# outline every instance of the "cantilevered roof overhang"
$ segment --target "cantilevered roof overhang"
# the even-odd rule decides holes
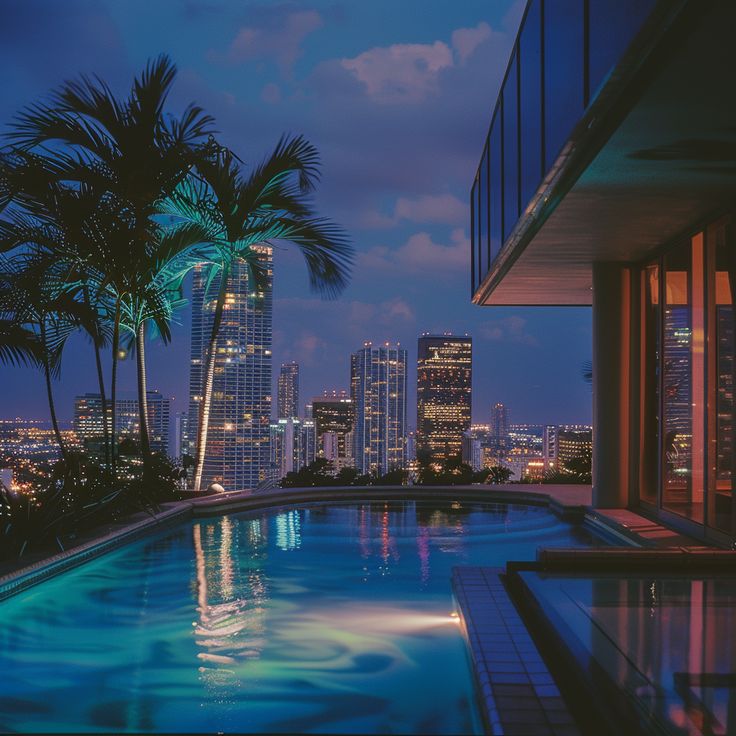
[[[591,305],[593,262],[638,262],[665,244],[694,230],[700,223],[736,203],[736,0],[694,0],[672,3],[673,11],[666,21],[648,29],[637,39],[578,124],[553,168],[518,222],[472,299],[482,305]]]

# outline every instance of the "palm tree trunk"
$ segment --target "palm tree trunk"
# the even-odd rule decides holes
[[[45,322],[42,318],[40,325],[40,330],[42,343],[43,357],[43,366],[49,407],[53,430],[58,443],[62,459],[66,460],[67,454],[65,445],[61,434],[55,409],[55,405],[52,388],[51,371],[48,357]]]
[[[103,419],[103,435],[105,459],[105,463],[109,467],[111,462],[110,439],[108,420],[108,412],[107,399],[104,384],[104,378],[99,339],[100,335],[99,330],[99,322],[95,326],[95,333],[91,335],[94,344],[96,367]],[[85,282],[84,291],[84,296],[86,305],[91,308],[91,305],[87,285]]]
[[[138,391],[139,418],[140,430],[139,436],[141,451],[144,459],[149,457],[151,452],[150,447],[150,436],[148,422],[146,373],[145,362],[145,322],[142,322],[137,329],[136,340],[137,379]]]
[[[110,436],[108,418],[108,407],[104,384],[104,379],[101,356],[100,347],[95,339],[95,354],[98,383],[101,400],[101,406],[103,418],[103,434],[105,458],[106,465],[110,467],[111,459]]]
[[[116,399],[117,377],[118,358],[120,335],[121,307],[121,297],[118,297],[116,301],[113,330],[112,345],[111,389],[111,419],[110,434],[111,464],[114,473],[116,468],[117,454],[116,427]]]
[[[222,318],[230,270],[229,264],[222,268],[219,292],[207,351],[203,382],[202,399],[200,407],[197,435],[195,466],[193,487],[195,492],[201,490],[204,460],[206,449],[211,402],[214,379],[214,372],[216,357],[216,345]]]

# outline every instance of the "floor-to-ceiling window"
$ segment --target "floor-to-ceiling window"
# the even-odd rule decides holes
[[[705,375],[704,370],[703,237],[699,236],[674,248],[664,256],[664,301],[662,395],[663,430],[662,473],[662,508],[702,523],[704,494],[704,425],[703,408]]]
[[[641,331],[639,497],[641,501],[717,531],[736,536],[736,507],[734,489],[736,470],[734,419],[734,389],[736,382],[735,340],[736,250],[729,236],[729,220],[722,220],[690,238],[665,251],[663,255],[643,265],[640,271],[639,294]]]

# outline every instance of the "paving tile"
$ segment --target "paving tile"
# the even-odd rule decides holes
[[[522,736],[569,736],[563,730],[575,727],[557,688],[517,610],[508,595],[500,577],[500,568],[456,568],[453,572],[453,586],[470,650],[471,658],[486,720],[493,735]]]
[[[540,674],[534,673],[529,675],[532,682],[535,686],[540,685],[554,685],[555,683],[554,679],[548,674]]]
[[[553,732],[547,724],[503,724],[503,732],[504,736],[552,736]]]
[[[561,726],[557,727],[554,727],[552,732],[554,736],[581,736],[580,731],[576,727],[572,726]]]
[[[529,678],[526,674],[504,673],[496,673],[491,671],[490,677],[491,681],[494,685],[498,684],[502,685],[511,684],[526,684],[530,682]]]
[[[541,697],[540,700],[542,706],[545,711],[566,711],[567,707],[561,697]]]
[[[531,685],[512,685],[495,685],[493,689],[495,695],[500,696],[532,697],[536,697],[535,692]]]
[[[574,726],[575,724],[574,720],[566,709],[563,711],[545,711],[546,717],[549,722],[555,726]]]
[[[547,674],[548,672],[546,665],[541,661],[537,662],[528,662],[524,657],[524,664],[527,671],[531,674]]]
[[[542,698],[547,696],[554,697],[560,697],[560,692],[558,688],[554,685],[541,685],[539,686],[535,686],[534,689],[538,697]]]
[[[501,716],[501,720],[504,725],[512,723],[535,724],[546,724],[545,716],[540,707],[535,708],[528,708],[517,710],[506,710],[500,711]]]
[[[497,695],[495,699],[499,709],[511,709],[538,708],[540,702],[537,698],[529,697],[501,696]]]
[[[492,672],[497,673],[507,673],[526,674],[526,671],[522,662],[519,659],[518,661],[500,662],[494,662],[492,666]]]

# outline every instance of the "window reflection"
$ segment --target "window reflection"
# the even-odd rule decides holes
[[[614,3],[609,0],[588,0],[589,36],[589,96],[591,100],[614,66],[621,58],[636,33],[641,27],[655,5],[655,0],[618,0]]]
[[[489,141],[490,149],[490,228],[491,260],[495,259],[501,249],[502,243],[503,193],[502,160],[501,116],[497,110],[491,129]]]
[[[541,95],[541,0],[533,0],[529,5],[519,44],[520,123],[521,181],[521,206],[526,208],[540,184],[542,177],[542,118]]]
[[[733,445],[734,439],[733,429],[734,349],[734,289],[736,285],[736,257],[726,241],[726,229],[722,227],[712,230],[709,256],[715,265],[710,282],[710,291],[713,295],[710,316],[713,327],[709,344],[710,373],[712,385],[710,429],[712,436],[709,488],[709,524],[724,531],[736,530],[736,525],[732,526],[734,511],[733,495],[734,459]]]
[[[700,233],[693,240],[672,250],[664,259],[665,281],[663,396],[663,427],[664,431],[662,504],[665,509],[703,523],[704,443],[704,414],[702,400],[705,394],[704,344],[703,263],[703,237]]]
[[[546,168],[550,169],[583,111],[583,31],[584,25],[583,0],[557,0],[545,4],[544,10],[545,104],[545,140]]]
[[[472,263],[471,270],[471,285],[473,293],[477,289],[482,279],[482,275],[480,269],[478,227],[478,210],[477,201],[478,179],[476,175],[471,192],[470,202],[471,210],[471,259]]]
[[[489,221],[488,202],[489,198],[488,187],[488,177],[489,155],[488,147],[486,144],[481,162],[479,173],[478,205],[479,219],[478,227],[479,237],[479,246],[480,266],[482,277],[490,271]]]
[[[516,224],[519,216],[519,191],[518,154],[519,150],[518,129],[518,66],[516,53],[514,52],[503,91],[504,173],[504,241],[508,238]]]

